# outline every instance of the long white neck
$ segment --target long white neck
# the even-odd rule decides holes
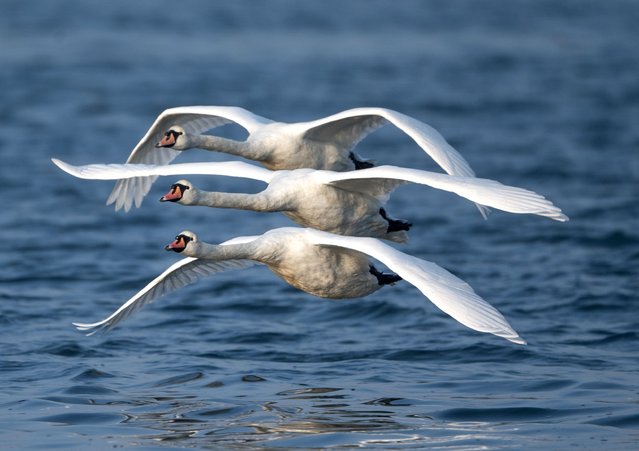
[[[195,190],[188,200],[183,198],[181,204],[185,205],[200,206],[205,206],[219,208],[228,208],[266,212],[279,211],[280,209],[274,199],[264,192],[255,194],[215,192]]]
[[[189,146],[211,151],[221,152],[239,156],[253,160],[259,160],[259,155],[251,149],[250,144],[246,141],[237,141],[217,136],[207,135],[194,135],[189,137]]]
[[[197,242],[190,245],[182,254],[186,256],[216,261],[237,260],[252,260],[259,261],[258,258],[256,246],[253,242],[237,244],[221,245],[212,244],[201,242]]]

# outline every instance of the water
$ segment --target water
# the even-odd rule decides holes
[[[639,60],[636,49],[639,6],[636,2],[522,1],[185,2],[4,2],[0,23],[0,167],[2,178],[0,321],[0,446],[9,449],[213,448],[530,449],[600,448],[636,449],[639,441],[638,346],[639,184]],[[167,107],[192,104],[239,105],[271,118],[290,121],[313,119],[355,106],[386,106],[416,117],[438,128],[466,157],[479,175],[535,190],[548,196],[572,218],[567,224],[496,212],[485,222],[470,202],[422,187],[401,187],[388,205],[389,213],[414,222],[412,241],[403,250],[451,269],[500,310],[530,344],[525,348],[465,328],[439,312],[406,282],[356,301],[325,301],[297,292],[263,268],[219,275],[155,302],[106,336],[85,337],[69,323],[102,319],[178,257],[161,250],[181,229],[191,229],[213,242],[291,224],[282,215],[189,208],[155,202],[173,180],[161,179],[142,208],[123,215],[104,205],[112,183],[74,180],[50,164],[50,156],[76,163],[122,162],[158,113]],[[388,127],[361,143],[358,152],[381,162],[430,169],[436,167],[402,134]],[[259,183],[219,179],[198,182],[219,190],[260,190]],[[180,161],[222,160],[226,157],[194,151]]]

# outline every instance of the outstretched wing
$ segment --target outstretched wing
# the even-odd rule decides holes
[[[343,189],[360,192],[377,197],[380,201],[385,202],[390,194],[398,185],[408,182],[416,183],[451,192],[477,203],[512,213],[541,215],[559,221],[568,221],[567,216],[562,213],[560,209],[542,196],[532,191],[502,184],[496,181],[472,177],[453,176],[414,169],[404,168],[393,166],[381,166],[355,171],[343,172],[317,171],[314,176],[323,182]]]
[[[405,254],[374,238],[346,237],[310,229],[306,229],[309,239],[315,244],[325,246],[333,246],[351,249],[364,253],[379,261],[417,288],[432,302],[443,311],[467,327],[482,332],[491,333],[518,344],[526,343],[509,324],[503,316],[493,307],[476,294],[468,284],[436,264]]]
[[[248,260],[237,260],[215,261],[192,258],[184,258],[171,266],[126,302],[111,315],[105,319],[97,322],[88,324],[82,323],[73,323],[79,330],[89,332],[88,336],[100,330],[108,331],[121,321],[124,320],[150,302],[180,288],[193,283],[202,278],[223,271],[246,268],[256,263]]]
[[[244,109],[238,107],[216,106],[190,106],[167,109],[160,114],[151,127],[129,155],[126,163],[133,163],[163,165],[169,164],[180,152],[169,148],[155,148],[155,144],[161,139],[163,134],[173,125],[180,125],[188,134],[200,134],[206,131],[227,123],[234,122],[246,129],[250,133],[263,125],[273,122],[268,119],[254,114]],[[127,212],[134,202],[138,208],[143,198],[148,192],[156,177],[152,176],[145,178],[136,178],[118,181],[108,199],[107,204],[115,203],[116,211],[123,207]]]
[[[274,175],[273,171],[242,162],[237,161],[227,162],[188,163],[167,165],[131,164],[92,164],[80,166],[75,166],[54,158],[52,162],[65,172],[78,178],[100,180],[110,180],[127,179],[140,177],[182,175],[216,175],[251,179],[263,181],[269,183]]]
[[[371,107],[351,109],[314,121],[304,123],[299,125],[307,128],[304,136],[309,139],[325,142],[336,142],[345,149],[351,149],[361,140],[369,134],[385,124],[390,123],[397,127],[410,137],[441,167],[449,174],[459,176],[472,177],[476,174],[461,154],[449,144],[441,134],[432,127],[411,117],[390,109]],[[483,217],[486,218],[489,211],[485,206],[477,205]]]

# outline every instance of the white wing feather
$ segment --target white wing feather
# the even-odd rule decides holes
[[[346,237],[331,234],[311,229],[306,229],[307,236],[313,244],[328,246],[334,246],[351,249],[364,253],[378,260],[405,280],[415,286],[432,302],[440,309],[464,325],[475,330],[496,335],[518,344],[527,344],[508,323],[501,313],[485,301],[466,283],[446,270],[435,264],[403,253],[378,240],[370,238]]]
[[[180,288],[193,283],[202,278],[222,271],[246,268],[256,263],[248,260],[237,260],[215,261],[192,258],[185,258],[172,265],[126,302],[111,315],[105,319],[97,322],[88,324],[82,323],[73,323],[80,331],[87,331],[89,335],[101,330],[108,331],[118,323],[124,320],[150,302]]]
[[[85,179],[112,180],[157,176],[183,175],[216,175],[251,179],[263,181],[269,184],[275,172],[239,161],[225,162],[190,163],[167,165],[129,164],[92,164],[80,166],[75,166],[54,158],[52,162],[65,172],[76,177]]]
[[[568,221],[567,216],[562,213],[560,209],[542,196],[532,191],[502,184],[496,181],[472,177],[453,176],[414,169],[404,168],[393,166],[380,166],[367,169],[347,172],[318,171],[314,176],[325,183],[345,189],[373,195],[383,202],[387,200],[388,195],[399,185],[408,182],[416,183],[451,192],[477,203],[512,213],[527,214],[534,214],[560,221]]]
[[[133,150],[125,163],[132,163],[168,165],[180,152],[169,148],[155,148],[155,144],[160,140],[169,127],[176,125],[182,126],[188,134],[200,134],[206,131],[230,122],[234,122],[246,129],[249,133],[272,121],[238,107],[214,106],[189,106],[168,109],[161,113],[147,132]],[[138,207],[149,190],[156,177],[150,176],[145,178],[136,178],[118,181],[108,199],[107,204],[115,203],[116,211],[123,207],[127,212],[134,203]]]
[[[420,121],[396,111],[383,108],[371,107],[350,109],[315,121],[298,124],[307,129],[304,136],[321,141],[336,141],[350,149],[370,133],[388,122],[400,129],[410,137],[441,167],[450,175],[472,177],[476,174],[461,154],[449,144],[441,134],[432,127]],[[476,205],[485,219],[490,210],[481,205]]]

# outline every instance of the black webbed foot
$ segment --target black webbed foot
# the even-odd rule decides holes
[[[388,223],[387,233],[398,231],[408,231],[412,227],[412,223],[407,221],[403,220],[392,219],[388,217],[386,212],[384,208],[380,208],[379,213]]]
[[[358,160],[353,152],[350,152],[349,157],[350,160],[354,163],[355,167],[356,170],[365,169],[369,168],[374,167],[374,164],[370,162],[366,161]]]
[[[392,273],[384,273],[379,271],[372,265],[370,265],[370,270],[368,271],[376,277],[380,286],[389,284],[393,284],[396,282],[403,280],[401,277],[396,274]]]

